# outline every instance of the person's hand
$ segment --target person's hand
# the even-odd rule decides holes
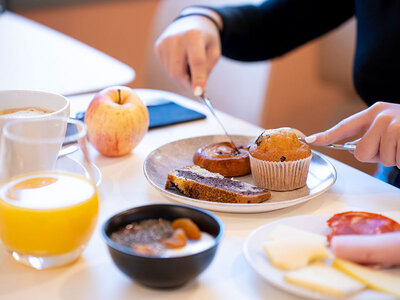
[[[166,69],[170,77],[182,85],[187,88],[191,88],[196,94],[200,94],[204,91],[208,77],[214,66],[220,57],[221,51],[219,32],[214,23],[205,17],[201,16],[189,16],[177,20],[168,26],[155,43],[155,51]]]
[[[339,123],[326,131],[307,137],[306,141],[313,145],[325,145],[333,143],[343,139],[357,135],[362,134],[362,138],[358,141],[354,155],[360,162],[379,162],[386,166],[396,166],[400,168],[400,104],[396,104],[383,102],[378,102],[369,108],[347,118],[343,120]]]

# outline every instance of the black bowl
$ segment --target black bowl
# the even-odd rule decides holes
[[[197,276],[208,267],[215,255],[219,243],[224,231],[223,223],[214,215],[204,210],[188,206],[173,204],[151,204],[134,208],[118,213],[107,220],[102,227],[102,233],[108,247],[111,256],[114,262],[121,271],[136,281],[147,286],[158,288],[169,288],[181,286]],[[173,257],[158,257],[146,256],[138,254],[128,248],[118,244],[110,239],[111,234],[127,224],[147,219],[160,218],[171,220],[182,217],[189,218],[199,227],[201,231],[209,233],[216,239],[213,245],[203,251],[188,255]]]

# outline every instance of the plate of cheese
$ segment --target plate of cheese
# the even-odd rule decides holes
[[[372,268],[335,257],[328,244],[327,236],[331,231],[327,224],[327,220],[331,218],[331,215],[307,215],[287,218],[266,224],[258,228],[249,236],[244,245],[244,255],[251,267],[267,282],[289,293],[309,299],[398,299],[400,295],[400,268]]]

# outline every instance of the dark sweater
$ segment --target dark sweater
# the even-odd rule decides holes
[[[268,0],[257,6],[249,5],[232,7],[214,8],[222,17],[224,26],[221,36],[222,54],[227,57],[238,60],[247,61],[265,60],[282,55],[295,48],[335,28],[350,18],[355,14],[357,21],[357,39],[353,73],[354,84],[357,91],[364,101],[371,105],[377,101],[400,103],[400,0]]]

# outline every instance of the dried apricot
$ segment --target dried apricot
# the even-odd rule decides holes
[[[145,244],[136,244],[132,247],[133,249],[133,251],[139,254],[144,255],[155,255],[154,251]]]
[[[185,233],[183,229],[177,228],[179,229],[174,230],[174,231],[171,237],[162,241],[162,243],[166,246],[170,248],[180,248],[185,246],[186,244],[186,237]]]
[[[179,228],[183,229],[187,237],[192,240],[197,240],[201,238],[201,233],[198,227],[191,219],[187,218],[177,218],[179,219],[175,219],[172,223],[172,228],[175,229]]]

